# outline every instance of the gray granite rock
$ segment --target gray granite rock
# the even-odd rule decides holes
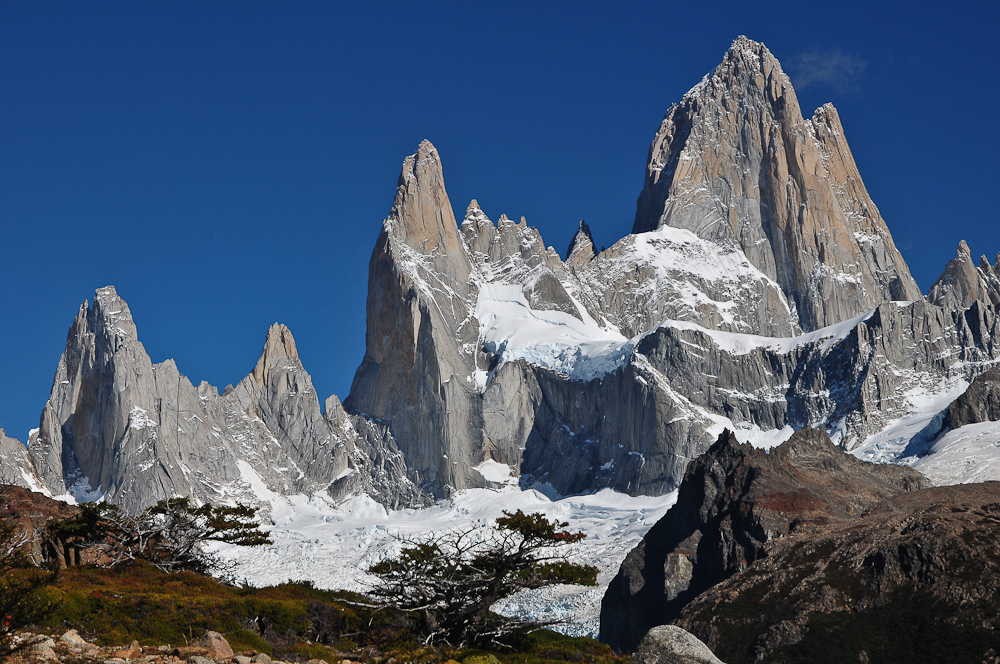
[[[668,110],[650,148],[644,188],[638,200],[633,233],[645,233],[669,227],[688,231],[720,246],[740,249],[752,265],[778,285],[797,312],[799,326],[808,331],[846,320],[888,300],[918,300],[921,295],[859,175],[836,110],[828,104],[818,109],[810,120],[803,118],[793,87],[778,62],[764,45],[739,36],[718,67]],[[763,300],[759,306],[769,309],[773,304]]]
[[[947,425],[953,428],[957,428],[970,424],[1000,420],[1000,369],[993,369],[976,377],[964,393],[949,406],[946,421]]]
[[[977,267],[972,258],[970,249],[963,239],[956,252],[955,258],[949,261],[940,277],[932,286],[927,297],[928,302],[947,309],[966,309],[976,302],[987,302],[996,305],[1000,300],[997,275],[984,256]]]
[[[45,485],[44,481],[38,474],[26,447],[21,441],[7,436],[4,430],[0,428],[0,484],[13,485],[35,490],[44,490]]]
[[[97,291],[93,308],[84,303],[68,335],[66,348],[58,366],[50,398],[43,411],[40,428],[29,442],[29,452],[48,489],[56,494],[74,493],[81,498],[103,496],[133,512],[172,495],[187,495],[203,500],[218,500],[220,495],[261,506],[254,484],[259,482],[278,494],[301,493],[324,489],[349,470],[351,462],[368,458],[353,446],[358,435],[352,428],[336,427],[322,414],[316,392],[298,357],[290,331],[281,324],[270,327],[258,365],[243,381],[221,393],[205,382],[195,388],[170,360],[154,365],[139,340],[128,306],[111,286]]]
[[[723,664],[702,641],[682,628],[671,625],[662,625],[650,629],[640,643],[631,657],[632,664]]]

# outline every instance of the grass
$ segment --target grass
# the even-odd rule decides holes
[[[235,651],[263,652],[289,661],[322,660],[335,664],[346,658],[370,662],[389,660],[427,664],[455,660],[461,662],[470,657],[492,655],[503,664],[531,664],[547,662],[567,662],[583,664],[620,664],[624,659],[593,639],[568,637],[544,629],[518,637],[509,650],[493,651],[422,646],[414,630],[415,616],[400,611],[367,609],[365,598],[351,593],[319,590],[306,581],[263,588],[237,588],[194,573],[164,573],[142,562],[113,569],[84,566],[64,570],[42,593],[58,607],[40,628],[55,634],[71,627],[101,645],[122,645],[136,639],[143,645],[183,645],[211,630],[223,633]]]

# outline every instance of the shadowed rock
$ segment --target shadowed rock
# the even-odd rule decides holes
[[[767,452],[741,443],[727,430],[707,452],[689,464],[679,491],[677,502],[626,558],[602,601],[600,639],[620,650],[632,650],[649,628],[670,622],[699,594],[768,555],[767,545],[772,540],[792,534],[817,531],[832,524],[856,519],[870,506],[887,497],[930,485],[918,472],[900,466],[867,464],[834,447],[824,429],[806,429],[796,432],[789,441]]]

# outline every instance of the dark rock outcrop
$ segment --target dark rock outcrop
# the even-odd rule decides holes
[[[970,424],[993,421],[1000,421],[1000,369],[991,369],[975,378],[965,392],[948,407],[946,422],[952,428],[957,428]]]
[[[876,502],[899,493],[929,486],[920,474],[904,467],[872,464],[858,460],[834,446],[823,429],[806,429],[796,432],[789,441],[767,452],[739,442],[727,430],[709,450],[689,464],[679,491],[677,502],[626,558],[603,599],[601,615],[601,640],[621,650],[632,650],[651,627],[671,622],[699,594],[768,555],[770,541],[793,534],[816,532],[833,524],[855,519]]]
[[[822,531],[779,539],[768,545],[768,555],[745,570],[701,594],[684,609],[676,624],[694,633],[730,664],[745,662],[948,661],[975,662],[994,661],[1000,648],[1000,482],[934,488],[893,496],[872,507],[861,517]]]

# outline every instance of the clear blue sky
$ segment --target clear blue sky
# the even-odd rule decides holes
[[[964,237],[976,255],[1000,253],[996,199],[999,145],[998,3],[936,3],[920,10],[907,3],[551,3],[430,3],[91,2],[0,1],[0,289],[0,426],[21,440],[37,424],[74,313],[95,289],[112,283],[130,305],[143,343],[155,362],[173,357],[186,375],[221,387],[239,381],[256,363],[269,323],[288,324],[321,396],[345,396],[364,351],[364,314],[368,257],[391,204],[402,159],[428,137],[442,155],[449,193],[459,219],[471,197],[493,218],[525,216],[563,254],[580,218],[587,218],[598,244],[610,245],[630,230],[649,143],[667,107],[713,68],[739,33],[764,42],[789,70],[805,112],[831,100],[837,106],[862,175],[918,282],[925,292]]]

